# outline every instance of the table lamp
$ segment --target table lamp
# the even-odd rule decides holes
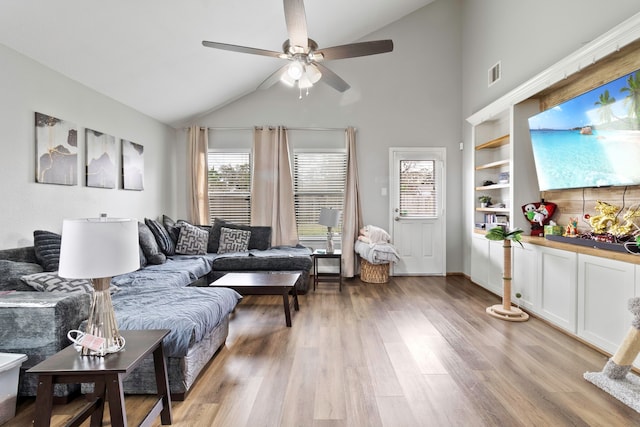
[[[136,219],[102,218],[69,219],[63,221],[59,268],[58,273],[60,277],[74,279],[90,279],[94,289],[85,333],[98,337],[104,338],[105,342],[99,350],[93,350],[83,345],[82,355],[102,356],[120,351],[123,347],[124,341],[118,330],[109,289],[112,276],[126,273],[137,270],[140,266],[139,259],[138,226]]]
[[[340,217],[341,211],[337,209],[329,208],[321,208],[318,224],[324,225],[328,227],[327,233],[326,252],[330,254],[334,252],[333,235],[332,228],[338,226],[340,221]]]

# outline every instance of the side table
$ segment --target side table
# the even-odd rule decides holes
[[[315,249],[312,255],[313,260],[314,282],[314,292],[319,282],[338,282],[340,293],[342,289],[342,271],[341,250],[336,250],[332,253],[325,252],[327,251]],[[320,273],[318,270],[318,263],[319,259],[338,259],[338,273]]]
[[[57,383],[95,383],[95,389],[92,399],[67,425],[78,426],[91,415],[91,426],[100,426],[102,423],[105,400],[109,403],[111,425],[117,427],[127,427],[127,421],[122,382],[142,361],[148,354],[153,353],[157,392],[157,401],[140,425],[145,426],[151,425],[157,416],[160,414],[162,425],[172,424],[171,404],[166,365],[163,349],[162,340],[171,331],[159,330],[119,331],[126,341],[126,346],[122,351],[101,357],[93,356],[82,356],[73,345],[66,348],[28,370],[39,375],[34,424],[35,427],[50,426],[53,398],[53,385]]]

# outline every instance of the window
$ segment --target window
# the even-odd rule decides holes
[[[250,225],[251,195],[251,155],[249,150],[240,152],[209,150],[208,157],[209,214],[212,224],[215,217],[219,217],[231,222]]]
[[[299,238],[326,237],[327,227],[318,224],[319,215],[322,207],[333,208],[343,210],[344,191],[346,176],[346,154],[344,150],[322,151],[294,151],[294,189],[295,209]],[[341,225],[333,231],[341,231]]]
[[[437,217],[437,203],[435,165],[435,161],[431,160],[400,160],[400,176],[399,180],[400,186],[400,216],[408,218],[424,218]]]

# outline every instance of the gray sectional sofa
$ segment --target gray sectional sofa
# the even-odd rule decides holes
[[[163,221],[147,220],[139,224],[141,268],[137,271],[114,277],[112,281],[112,298],[119,329],[170,329],[171,333],[164,339],[165,353],[168,358],[169,382],[174,399],[183,399],[204,367],[224,343],[228,333],[230,314],[242,297],[231,289],[208,287],[209,283],[227,272],[266,271],[301,271],[301,278],[295,286],[300,294],[308,290],[311,265],[311,251],[303,246],[271,248],[266,238],[271,239],[268,227],[256,228],[241,226],[218,220],[211,226],[199,227],[200,238],[207,238],[206,250],[196,249],[194,253],[175,253],[185,229],[194,230],[193,226],[184,222],[174,222],[165,216]],[[37,378],[26,374],[26,370],[70,344],[66,337],[67,331],[81,327],[88,315],[89,297],[85,287],[58,277],[56,273],[60,236],[49,232],[35,231],[34,246],[0,250],[0,352],[25,353],[29,358],[22,365],[19,387],[19,396],[36,396]],[[219,231],[223,228],[253,231],[260,237],[244,250],[209,252],[222,242]],[[141,394],[155,393],[152,358],[150,358],[125,381],[125,392]],[[74,385],[56,385],[55,396],[64,397],[80,390]],[[83,392],[91,391],[84,385]]]

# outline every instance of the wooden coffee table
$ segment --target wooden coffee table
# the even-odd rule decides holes
[[[289,297],[289,293],[292,293],[294,307],[295,311],[299,311],[298,295],[295,284],[300,276],[299,272],[293,273],[289,272],[277,273],[247,272],[249,273],[228,273],[219,279],[210,284],[210,286],[223,287],[232,288],[242,295],[282,295],[284,307],[286,326],[291,328],[291,317]]]

